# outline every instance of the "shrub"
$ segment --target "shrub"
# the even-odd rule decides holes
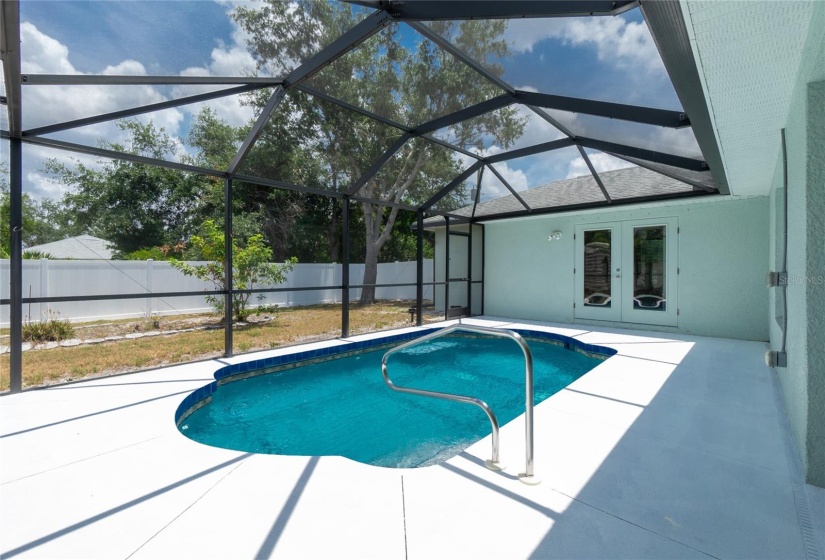
[[[286,280],[286,273],[293,269],[298,260],[293,257],[281,265],[270,262],[273,252],[266,244],[261,233],[248,237],[245,248],[238,246],[233,239],[232,244],[233,263],[232,280],[234,288],[238,290],[252,290],[264,284],[280,284]],[[224,233],[212,220],[207,220],[201,228],[201,235],[193,236],[190,243],[190,254],[197,260],[212,261],[207,264],[194,266],[175,259],[170,260],[171,264],[186,275],[210,282],[219,290],[225,290],[224,263]],[[234,321],[245,321],[252,312],[247,306],[251,293],[234,293],[232,300]],[[220,313],[224,310],[224,300],[222,296],[207,295],[205,299]],[[261,301],[266,297],[259,293],[256,298]]]
[[[58,319],[51,316],[48,320],[36,322],[27,321],[23,326],[23,339],[30,342],[39,343],[49,341],[58,341],[70,338],[74,335],[74,328],[68,320],[64,319]]]

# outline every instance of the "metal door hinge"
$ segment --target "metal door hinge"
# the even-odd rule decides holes
[[[680,311],[681,310],[677,309],[677,316],[680,315]]]

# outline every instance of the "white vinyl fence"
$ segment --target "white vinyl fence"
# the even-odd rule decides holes
[[[183,274],[165,261],[59,260],[23,260],[23,298],[56,297],[154,293],[214,290],[214,286]],[[23,314],[25,319],[34,321],[52,316],[78,322],[206,312],[213,310],[203,296],[183,296],[52,303],[24,304]],[[277,286],[259,286],[283,288],[322,287],[316,290],[269,293],[261,302],[254,293],[249,300],[252,305],[266,304],[284,307],[341,302],[341,291],[332,287],[341,285],[341,263],[299,264],[287,275],[287,282]],[[377,284],[416,283],[416,266],[414,262],[379,263]],[[376,288],[376,299],[415,299],[417,290],[414,286]],[[9,260],[0,261],[0,298],[9,299]],[[350,285],[357,285],[363,282],[364,264],[350,264]],[[425,283],[433,280],[433,261],[428,259],[423,262]],[[9,327],[9,306],[0,307],[0,327]],[[360,298],[361,289],[350,289],[350,300]],[[424,299],[432,300],[432,286],[425,286]]]

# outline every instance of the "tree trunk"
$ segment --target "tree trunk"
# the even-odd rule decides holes
[[[382,209],[372,204],[366,203],[362,203],[364,217],[365,231],[365,263],[363,285],[360,301],[361,304],[371,304],[375,303],[375,289],[374,285],[377,281],[378,263],[378,256],[381,248],[385,241],[380,234],[382,222]]]
[[[378,252],[380,249],[376,250],[375,244],[375,240],[370,240],[368,235],[366,246],[366,253],[363,284],[366,287],[362,288],[360,304],[371,304],[375,303],[375,289],[374,285],[377,281],[378,263]]]

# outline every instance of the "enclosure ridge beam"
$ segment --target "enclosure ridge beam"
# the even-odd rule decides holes
[[[25,85],[93,85],[99,86],[112,85],[259,85],[263,87],[271,87],[283,85],[283,77],[262,77],[240,76],[236,77],[216,76],[156,76],[134,75],[101,75],[79,74],[70,75],[56,74],[24,74],[21,81]]]
[[[690,121],[684,112],[593,100],[517,90],[514,95],[515,99],[522,104],[575,113],[589,114],[595,116],[671,128],[680,128],[690,126]]]
[[[420,135],[426,134],[479,116],[513,104],[516,100],[512,95],[505,94],[487,100],[474,105],[437,118],[424,123],[414,128],[413,133]]]
[[[245,85],[243,86],[189,96],[137,107],[64,122],[22,131],[22,136],[37,136],[104,122],[167,109],[185,105],[248,92],[269,87],[265,85]]]
[[[378,6],[386,10],[398,20],[409,21],[487,19],[535,18],[582,16],[606,16],[613,15],[627,6],[634,7],[636,1],[592,0],[511,0],[504,2],[469,2],[465,0],[417,0],[405,2],[379,2]],[[374,3],[354,2],[364,6],[376,7]]]
[[[423,204],[420,208],[422,210],[428,210],[435,204],[445,196],[468,178],[474,173],[483,165],[481,161],[476,161],[476,162]]]
[[[233,175],[236,171],[257,140],[263,132],[264,128],[268,121],[283,99],[286,92],[284,86],[278,86],[273,94],[270,98],[250,130],[241,146],[236,153],[227,170],[228,175]]]
[[[0,3],[0,55],[4,72],[5,86],[5,103],[7,107],[9,119],[9,135],[14,138],[20,138],[22,129],[21,76],[19,0],[5,0]]]
[[[718,189],[706,184],[684,177],[672,172],[655,167],[644,161],[639,159],[618,154],[615,153],[605,152],[612,156],[657,173],[672,179],[676,180],[707,192],[715,194],[719,192]]]
[[[410,20],[407,24],[446,51],[468,66],[489,81],[504,91],[512,95],[515,94],[515,88],[494,75],[478,62],[443,37],[433,31],[427,26],[421,23]],[[466,2],[467,5],[478,4],[482,4],[485,2]]]
[[[546,152],[572,146],[576,143],[573,139],[567,138],[560,139],[532,146],[501,153],[490,156],[484,159],[485,163],[496,163]]]
[[[606,152],[614,153],[680,168],[696,171],[707,171],[708,167],[705,161],[690,158],[647,149],[630,146],[583,137],[576,137],[576,144],[601,151]]]
[[[532,209],[523,199],[518,193],[500,173],[496,170],[494,166],[490,164],[486,164],[486,167],[492,171],[511,193],[524,207],[530,213]]]
[[[582,146],[578,145],[577,144],[577,148],[581,156],[585,162],[592,175],[600,189],[603,195],[608,203],[612,203],[612,199],[606,189],[600,177],[596,171],[590,159]]]
[[[291,72],[284,80],[284,87],[294,87],[308,79],[339,58],[355,48],[388,25],[393,21],[390,15],[380,10],[367,17]]]
[[[52,139],[31,136],[21,139],[25,143],[91,155],[104,157],[110,159],[128,161],[135,163],[162,167],[181,171],[222,178],[227,176],[225,172],[164,160],[127,153]]]
[[[384,124],[406,132],[410,132],[411,128],[387,118],[342,100],[303,84],[293,87],[297,90],[317,98],[321,99],[362,115]]]
[[[381,157],[368,168],[353,184],[350,188],[347,193],[350,196],[357,194],[364,185],[377,174],[380,170],[403,146],[413,135],[410,133],[405,133],[399,138],[383,153]]]

